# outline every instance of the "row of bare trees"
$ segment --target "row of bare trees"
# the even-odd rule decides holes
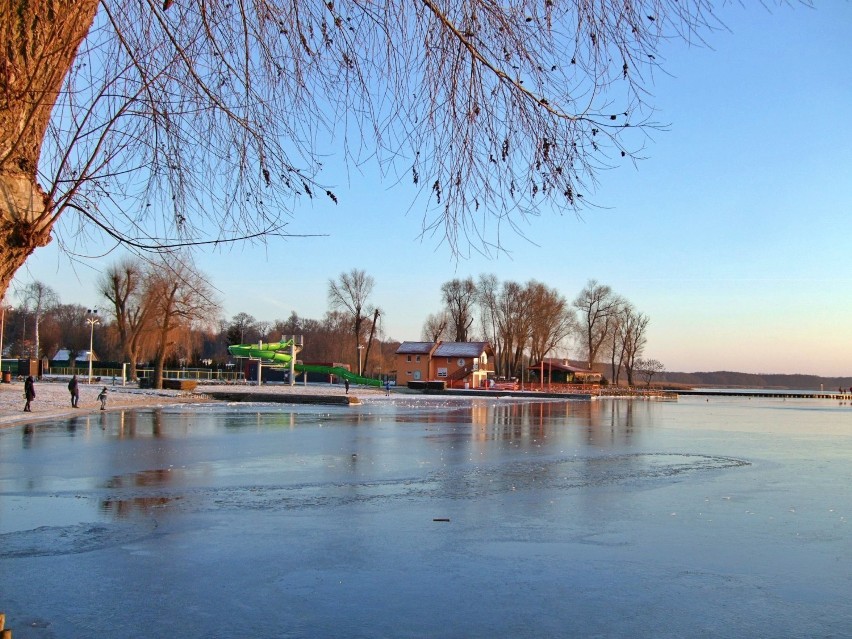
[[[153,384],[156,389],[162,387],[163,372],[166,359],[174,350],[179,335],[187,333],[211,317],[218,317],[219,305],[205,277],[187,262],[178,261],[167,266],[158,262],[151,263],[127,257],[113,265],[105,271],[99,282],[99,293],[109,304],[122,353],[123,361],[130,363],[129,378],[136,379],[136,364],[144,347],[152,348],[154,369]]]
[[[608,286],[591,279],[575,299],[573,305],[577,312],[580,329],[580,342],[590,369],[599,357],[608,354],[613,384],[619,384],[622,369],[626,372],[628,385],[633,386],[637,362],[647,342],[647,329],[649,317],[635,309],[632,303],[616,293]]]
[[[353,269],[328,282],[329,310],[322,319],[302,318],[295,311],[285,320],[262,321],[245,312],[238,313],[229,321],[219,319],[219,306],[204,275],[185,262],[173,260],[168,264],[127,257],[109,266],[98,281],[98,292],[103,301],[97,331],[90,332],[88,308],[74,304],[61,304],[54,290],[38,280],[16,290],[17,305],[7,307],[8,328],[4,351],[22,357],[52,358],[60,348],[67,348],[72,365],[77,357],[88,350],[91,336],[97,346],[95,350],[109,360],[129,363],[129,378],[135,378],[137,362],[151,362],[155,370],[154,383],[160,386],[166,361],[224,363],[229,360],[227,345],[281,340],[290,335],[302,335],[306,344],[301,356],[307,360],[349,364],[353,369],[372,374],[387,373],[391,367],[395,345],[382,343],[381,310],[370,301],[376,281],[363,270]]]
[[[289,335],[302,335],[304,346],[301,357],[306,361],[347,363],[355,370],[373,375],[391,370],[396,342],[385,342],[381,324],[382,310],[371,301],[376,280],[363,270],[353,269],[328,281],[328,312],[321,320],[302,318],[294,310],[286,320],[262,321],[243,311],[228,321],[217,320],[220,309],[203,274],[181,261],[167,265],[126,258],[107,268],[99,282],[99,293],[106,303],[110,322],[106,327],[118,360],[130,363],[129,375],[135,379],[137,361],[152,360],[154,367],[154,383],[160,386],[166,358],[182,354],[181,360],[194,361],[193,354],[220,361],[228,360],[227,345],[277,341]],[[623,371],[630,386],[638,370],[648,380],[663,369],[658,361],[640,359],[647,342],[648,317],[609,287],[591,279],[571,302],[556,289],[534,280],[522,284],[483,274],[478,278],[454,279],[442,285],[443,310],[426,318],[422,335],[425,340],[469,341],[473,339],[489,340],[496,352],[495,371],[500,376],[518,376],[528,364],[572,349],[584,356],[589,368],[598,367],[607,357],[612,382],[618,384]],[[55,338],[39,346],[40,327],[45,316],[63,328],[60,336],[72,359],[84,349],[86,330],[86,308],[59,304],[55,292],[37,281],[18,291],[24,323],[29,319],[36,346],[32,352],[42,354],[61,345]]]
[[[648,316],[638,310],[622,296],[618,295],[608,286],[591,279],[574,300],[569,302],[558,290],[533,280],[523,284],[511,281],[500,282],[496,276],[488,274],[478,278],[454,279],[442,285],[443,310],[426,318],[421,337],[428,341],[446,340],[467,341],[475,334],[492,344],[496,354],[495,370],[499,376],[518,376],[525,363],[539,361],[556,352],[567,352],[575,343],[591,369],[600,362],[602,357],[608,357],[612,382],[618,384],[622,370],[626,373],[628,385],[634,385],[634,374],[647,341]]]
[[[125,258],[108,267],[98,281],[98,292],[104,302],[104,311],[96,321],[104,330],[98,330],[98,345],[103,352],[114,351],[117,361],[129,363],[128,377],[135,380],[137,362],[151,359],[154,367],[154,386],[162,387],[163,370],[167,358],[180,349],[189,350],[190,335],[209,324],[209,319],[218,317],[218,304],[205,277],[190,264],[173,258],[168,265],[160,261],[148,262],[133,258]],[[34,281],[17,290],[18,308],[10,312],[10,339],[5,350],[33,358],[50,357],[61,347],[68,349],[71,365],[81,353],[86,352],[94,338],[94,316],[91,309],[75,304],[61,304],[55,291],[42,282]],[[45,325],[48,339],[41,339]]]
[[[227,344],[254,343],[260,340],[277,341],[288,335],[300,335],[303,339],[302,359],[308,361],[348,364],[360,374],[369,371],[373,374],[388,371],[390,354],[381,341],[381,309],[373,304],[371,298],[375,285],[375,279],[364,270],[355,268],[341,274],[335,279],[329,279],[327,293],[329,310],[322,320],[300,318],[294,310],[286,321],[278,320],[272,323],[259,321],[250,315],[243,313],[235,315],[227,329]],[[379,346],[379,355],[372,354],[377,342]]]

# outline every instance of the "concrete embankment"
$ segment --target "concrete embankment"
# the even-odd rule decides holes
[[[207,391],[203,394],[212,399],[229,402],[257,402],[326,405],[356,405],[361,403],[360,399],[353,395],[307,394],[288,393],[284,394],[280,393],[253,391]]]

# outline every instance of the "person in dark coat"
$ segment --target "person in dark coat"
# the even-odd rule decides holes
[[[79,395],[79,389],[78,380],[75,374],[69,382],[68,387],[71,397],[71,403],[72,407],[78,407]]]
[[[24,409],[25,412],[31,412],[31,408],[30,405],[31,401],[35,399],[36,395],[34,387],[34,380],[31,375],[26,378],[24,385],[24,397],[26,401]]]
[[[101,405],[100,410],[105,410],[107,399],[107,388],[105,385],[102,390],[97,397],[101,401]]]

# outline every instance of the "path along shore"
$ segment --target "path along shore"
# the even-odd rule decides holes
[[[79,384],[80,395],[78,408],[71,408],[70,392],[67,387],[68,379],[57,378],[37,381],[35,385],[36,397],[31,404],[32,412],[24,412],[23,381],[16,379],[9,383],[0,383],[0,428],[51,419],[71,417],[100,412],[100,402],[97,397],[103,387],[107,387],[107,411],[125,410],[131,408],[149,408],[216,401],[208,393],[227,391],[231,393],[250,393],[259,391],[256,386],[246,385],[200,385],[192,391],[140,389],[134,384],[125,386],[106,384]],[[346,397],[343,385],[313,384],[306,386],[300,384],[295,386],[283,385],[264,385],[262,389],[263,394],[290,395],[324,395]],[[371,397],[377,399],[386,395],[383,389],[351,385],[349,392],[350,397]]]

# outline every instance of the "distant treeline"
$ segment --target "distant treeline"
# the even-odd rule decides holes
[[[852,377],[822,377],[814,375],[796,374],[754,374],[724,371],[688,373],[676,372],[667,372],[659,374],[655,381],[662,383],[707,387],[733,387],[819,390],[821,386],[827,391],[852,388]]]

